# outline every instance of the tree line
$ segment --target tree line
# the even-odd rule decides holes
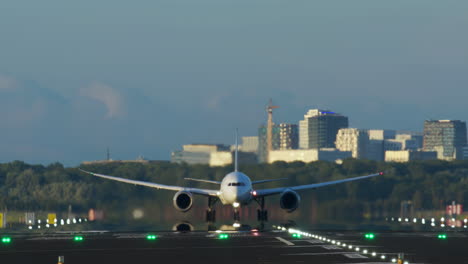
[[[384,171],[386,175],[356,182],[337,185],[299,193],[303,196],[301,207],[311,206],[315,203],[327,204],[327,212],[332,211],[336,214],[355,214],[359,216],[366,212],[380,211],[399,212],[401,200],[412,200],[415,210],[440,210],[453,200],[462,203],[468,199],[468,161],[415,161],[407,163],[390,163],[362,160],[349,159],[340,164],[322,161],[309,163],[297,162],[290,163],[278,162],[271,164],[241,165],[239,169],[254,180],[282,178],[288,179],[255,186],[259,188],[270,188],[313,183],[340,179]],[[0,209],[5,208],[19,210],[65,210],[70,205],[79,209],[119,206],[134,202],[153,200],[164,201],[168,206],[172,201],[173,192],[142,187],[106,180],[87,175],[72,167],[64,167],[60,162],[47,165],[33,165],[18,161],[0,164]],[[224,175],[233,170],[232,166],[210,168],[206,165],[177,164],[166,162],[152,162],[147,164],[131,163],[115,163],[88,165],[82,168],[90,171],[132,179],[175,185],[205,188],[217,188],[214,184],[185,181],[186,177],[214,180],[221,180]]]

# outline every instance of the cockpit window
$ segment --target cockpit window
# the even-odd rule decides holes
[[[231,182],[233,183],[228,183],[228,186],[245,186],[245,183],[241,182]]]

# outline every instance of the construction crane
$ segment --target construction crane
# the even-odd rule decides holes
[[[267,143],[266,160],[267,164],[269,162],[269,158],[270,152],[272,149],[272,137],[273,119],[272,121],[273,113],[273,109],[279,108],[279,106],[274,106],[271,98],[269,101],[269,103],[266,109],[268,114],[267,131]]]

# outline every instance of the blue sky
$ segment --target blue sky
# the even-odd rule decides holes
[[[389,128],[421,131],[424,119],[468,119],[468,33],[468,2],[419,0],[369,1],[200,0],[134,1],[87,0],[71,2],[54,0],[32,1],[6,1],[0,6],[0,163],[18,159],[33,163],[48,163],[58,161],[70,166],[78,165],[81,161],[104,158],[107,145],[115,159],[132,159],[139,155],[152,159],[169,159],[170,151],[191,142],[232,143],[234,128],[238,127],[241,135],[255,135],[257,128],[266,118],[264,108],[270,96],[281,108],[275,112],[275,121],[297,123],[309,108],[328,108],[349,116],[351,126],[361,128]]]

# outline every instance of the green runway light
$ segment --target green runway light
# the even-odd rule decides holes
[[[302,235],[297,233],[293,233],[292,236],[294,238],[301,238],[302,236]]]
[[[3,245],[4,244],[8,244],[11,243],[11,238],[9,237],[3,237],[2,240]]]
[[[146,239],[149,240],[156,240],[157,236],[155,235],[150,234],[146,236]]]
[[[84,237],[82,236],[74,236],[73,240],[76,242],[79,242],[84,240]]]
[[[227,234],[219,234],[218,238],[221,239],[228,239],[229,237],[229,235]]]
[[[443,240],[447,239],[447,235],[445,234],[439,234],[438,237],[438,239],[442,239]]]
[[[375,239],[375,234],[371,233],[366,233],[364,237],[369,240],[371,240]]]

